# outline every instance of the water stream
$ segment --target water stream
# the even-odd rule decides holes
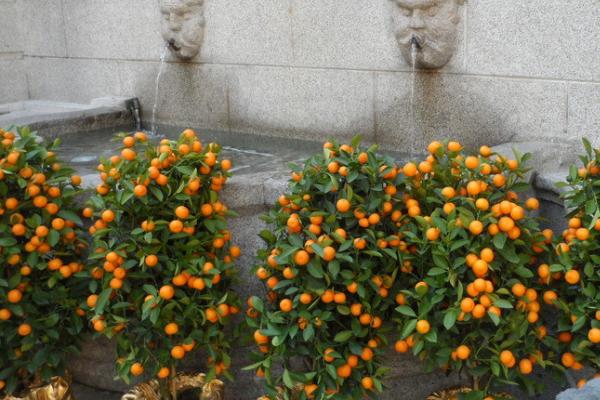
[[[156,125],[155,127],[156,119],[156,115],[158,106],[159,96],[160,82],[161,76],[166,65],[166,58],[168,53],[169,47],[167,43],[163,49],[160,55],[160,62],[155,84],[154,102],[152,112],[151,133],[156,134]]]
[[[411,88],[410,111],[411,114],[410,119],[411,129],[416,136],[417,126],[415,112],[415,90],[417,74],[416,69],[417,56],[418,48],[418,44],[413,41],[411,47],[411,73],[412,77],[411,82]]]

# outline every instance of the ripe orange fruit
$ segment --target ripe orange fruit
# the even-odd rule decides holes
[[[526,208],[527,208],[530,210],[535,210],[539,209],[540,203],[538,202],[540,201],[535,198],[529,198],[525,203]]]
[[[341,292],[338,292],[334,294],[334,302],[337,304],[344,304],[346,301],[346,297],[345,293]]]
[[[190,212],[188,208],[184,206],[180,206],[175,209],[175,213],[178,218],[184,220],[188,218],[190,214]]]
[[[395,350],[399,353],[404,353],[408,352],[409,348],[408,343],[404,340],[397,340],[395,344]]]
[[[473,268],[473,272],[478,278],[482,278],[486,276],[488,272],[488,263],[482,259],[478,259],[474,264],[472,268]]]
[[[308,264],[310,260],[310,255],[304,250],[300,250],[295,253],[294,257],[294,261],[296,265],[303,266]]]
[[[130,368],[130,373],[134,376],[139,376],[144,373],[144,368],[141,363],[137,363],[132,364]]]
[[[473,309],[472,314],[475,319],[479,319],[483,318],[486,314],[486,310],[484,306],[481,304],[476,304]]]
[[[431,327],[429,322],[426,320],[419,320],[417,323],[416,328],[417,332],[424,335],[428,333],[429,332]]]
[[[511,289],[513,294],[517,297],[521,297],[525,295],[526,291],[526,287],[522,284],[521,283],[517,283],[513,285],[512,289]]]
[[[527,375],[531,373],[533,369],[533,365],[531,361],[528,359],[522,359],[519,363],[519,370],[522,374]]]
[[[135,151],[128,148],[121,150],[121,156],[126,160],[131,161],[135,159],[137,155],[137,154]]]
[[[456,196],[456,192],[454,188],[450,187],[446,187],[442,189],[441,194],[447,199],[449,199]]]
[[[336,352],[335,351],[333,348],[328,348],[324,351],[323,360],[329,363],[334,361],[334,357],[329,354]]]
[[[14,304],[19,303],[22,299],[23,295],[22,295],[21,291],[20,291],[16,289],[12,289],[14,290],[10,290],[7,295],[7,298],[9,302]]]
[[[155,255],[147,255],[144,260],[145,264],[149,267],[153,267],[157,265],[158,263],[158,257]]]
[[[363,377],[361,380],[361,384],[363,388],[367,390],[371,390],[373,388],[374,382],[373,384],[373,379],[370,377]]]
[[[299,299],[300,303],[305,304],[305,305],[311,303],[313,299],[312,295],[308,293],[302,293]]]
[[[580,275],[578,271],[573,269],[565,273],[565,281],[570,284],[573,285],[577,284],[580,280]]]
[[[477,168],[479,165],[479,160],[477,157],[473,156],[467,156],[465,160],[465,165],[467,168],[472,170]]]
[[[327,246],[323,248],[323,259],[326,261],[330,261],[334,260],[336,256],[336,249],[330,246]]]
[[[147,187],[143,185],[139,184],[134,187],[134,193],[136,197],[142,197],[146,195],[147,193]]]
[[[1,309],[0,310],[0,320],[5,321],[11,318],[12,314],[11,311],[5,308]]]
[[[402,170],[403,170],[404,175],[405,175],[408,177],[414,177],[417,173],[418,172],[417,167],[414,163],[410,162],[406,164],[405,164]]]
[[[483,198],[480,198],[476,200],[475,204],[478,210],[485,211],[489,209],[489,202],[487,199]]]
[[[280,310],[286,313],[291,311],[293,307],[293,304],[291,300],[289,299],[282,299],[279,305],[280,306]]]
[[[600,329],[598,328],[593,328],[588,331],[588,338],[590,342],[595,344],[600,343]]]
[[[475,306],[475,302],[470,298],[466,297],[461,302],[460,307],[461,305],[461,310],[465,313],[471,313],[473,310]]]
[[[462,149],[462,145],[458,142],[454,141],[449,141],[447,147],[448,151],[455,152],[457,152],[461,150]]]
[[[174,346],[171,350],[171,352],[170,353],[172,358],[177,359],[182,359],[185,355],[185,349],[181,346]]]
[[[24,323],[20,325],[19,326],[17,330],[17,331],[20,336],[28,336],[32,331],[32,329],[30,325],[26,323]]]
[[[495,256],[493,250],[490,248],[485,248],[480,251],[480,258],[485,261],[485,262],[490,263],[494,260]]]
[[[161,379],[165,379],[166,378],[170,375],[170,371],[169,368],[165,367],[161,367],[163,368],[160,368],[157,374],[157,378]]]
[[[106,329],[106,325],[104,321],[100,319],[97,319],[92,322],[93,326],[93,329],[97,332],[102,332]]]
[[[432,228],[428,228],[426,232],[426,237],[428,240],[433,241],[437,240],[440,236],[441,232],[439,228],[435,228],[431,227]]]
[[[350,377],[352,372],[351,367],[347,364],[343,364],[337,368],[337,375],[341,378],[345,378],[343,379]]]
[[[460,345],[456,350],[456,354],[459,359],[462,360],[466,360],[469,358],[471,351],[469,347],[465,345]]]
[[[159,296],[163,299],[165,300],[169,300],[173,298],[175,293],[175,291],[173,287],[169,285],[165,285],[160,288],[159,292]]]
[[[341,213],[345,213],[349,211],[351,206],[350,202],[346,199],[339,199],[336,204],[336,209]]]
[[[165,326],[164,330],[167,335],[172,336],[178,333],[179,329],[178,325],[175,323],[170,323]]]
[[[169,223],[169,230],[173,233],[179,233],[183,231],[184,226],[182,222],[178,220],[174,220]]]
[[[572,353],[568,352],[567,352],[562,355],[561,360],[562,364],[566,367],[569,368],[573,367],[576,361],[574,356]]]
[[[505,350],[500,353],[500,360],[502,364],[508,367],[512,367],[513,364],[514,366],[515,360],[513,353],[509,350]]]
[[[473,220],[469,225],[469,231],[474,235],[478,235],[482,232],[484,227],[483,226],[482,222],[481,222],[477,220]]]

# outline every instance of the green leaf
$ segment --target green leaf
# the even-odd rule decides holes
[[[62,217],[63,219],[72,221],[78,225],[82,225],[82,222],[79,216],[73,212],[68,210],[61,210],[58,212],[58,216]]]
[[[459,310],[457,309],[451,309],[447,310],[444,317],[443,324],[446,329],[446,330],[450,330],[455,324],[458,316],[459,314]]]
[[[335,335],[334,341],[340,343],[346,342],[354,335],[352,331],[350,330],[347,330],[339,332],[336,336]]]
[[[512,304],[508,301],[503,299],[496,299],[498,300],[494,300],[493,303],[494,305],[500,308],[507,309],[511,309],[513,308]]]
[[[97,316],[103,314],[104,309],[109,299],[112,292],[112,288],[107,288],[102,291],[98,297],[95,308],[95,312]]]
[[[416,314],[413,309],[405,305],[403,305],[396,307],[396,311],[404,315],[411,317],[416,318]]]
[[[283,381],[286,387],[287,387],[291,389],[294,387],[294,383],[292,379],[288,370],[286,369],[285,368],[283,375]]]
[[[503,233],[499,233],[494,236],[493,241],[494,246],[498,249],[503,249],[507,239],[507,235]]]

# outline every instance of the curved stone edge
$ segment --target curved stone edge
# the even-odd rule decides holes
[[[569,389],[558,394],[556,400],[600,400],[600,379],[595,379],[590,381],[584,386],[580,389]]]

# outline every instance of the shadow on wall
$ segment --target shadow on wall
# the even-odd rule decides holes
[[[164,68],[159,87],[158,95],[157,122],[169,123],[180,126],[207,127],[216,130],[228,131],[228,110],[227,99],[228,77],[226,70],[219,66],[177,63],[167,63]],[[159,67],[158,63],[139,64],[133,63],[124,69],[124,76],[122,80],[128,87],[123,91],[128,95],[135,95],[141,99],[143,111],[142,117],[147,127],[152,117],[152,113],[155,97],[155,84],[149,85],[149,81],[155,83]]]
[[[445,138],[458,140],[472,150],[484,144],[491,146],[515,140],[518,136],[516,128],[520,125],[518,111],[519,104],[500,104],[490,101],[489,91],[494,89],[484,82],[478,82],[478,78],[469,78],[433,72],[417,72],[414,76],[410,73],[392,73],[378,75],[378,91],[383,107],[377,114],[378,130],[377,139],[387,147],[404,149],[417,154],[423,153],[428,143]]]

